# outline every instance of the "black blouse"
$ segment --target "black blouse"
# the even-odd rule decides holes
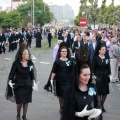
[[[92,88],[95,90],[96,93],[96,89],[95,86],[91,85],[89,85],[88,88],[88,90],[83,92],[84,91],[82,91],[77,87],[76,86],[75,95],[75,112],[81,112],[84,108],[87,104],[88,105],[87,110],[91,110],[93,108],[98,108],[98,105],[97,92],[95,96],[95,93],[94,95],[90,95],[89,93],[89,89]],[[87,120],[88,116],[86,116],[82,118],[80,117],[76,117],[76,119],[74,120]]]
[[[33,66],[33,62],[32,61],[28,61],[28,66],[26,67],[23,66],[22,63],[21,63],[18,61],[14,61],[12,65],[11,72],[10,70],[9,78],[8,79],[13,81],[11,82],[15,82],[15,86],[31,86],[32,84],[32,80],[34,80],[35,79]]]
[[[106,57],[103,59],[102,59],[98,56],[96,56],[93,61],[93,65],[92,63],[93,67],[93,71],[92,72],[96,75],[97,72],[107,74],[107,75],[111,74],[110,65],[110,60]]]

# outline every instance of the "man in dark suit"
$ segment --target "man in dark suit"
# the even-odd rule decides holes
[[[96,41],[99,42],[101,41],[102,37],[101,38],[101,33],[102,32],[98,31],[98,36],[96,37]]]
[[[1,35],[0,36],[0,54],[2,54],[2,45],[3,39]]]
[[[67,45],[69,49],[70,47],[70,34],[67,32],[65,32],[64,35],[63,43],[64,41]]]
[[[90,37],[88,36],[86,36],[86,43],[84,44],[85,46],[85,50],[89,56],[89,49],[90,41]]]
[[[35,36],[36,38],[36,45],[37,49],[39,47],[41,47],[41,42],[42,36],[39,28]]]
[[[5,55],[6,48],[5,50],[5,44],[6,40],[5,35],[1,32],[3,31],[0,31],[0,35],[2,43],[1,41],[1,48]]]
[[[51,43],[52,35],[50,32],[50,30],[48,30],[48,36],[47,36],[49,47],[51,47]]]
[[[98,44],[96,40],[96,37],[93,36],[92,39],[92,41],[89,45],[89,51],[88,49],[89,56],[89,60],[90,68],[92,68],[92,63],[94,56],[96,52],[97,44]]]
[[[28,46],[31,47],[32,39],[32,33],[31,35],[30,30],[28,30],[27,33],[26,37],[27,41],[27,48]]]
[[[24,35],[24,34],[22,30],[18,33],[19,45],[23,42],[24,42],[24,38],[25,40]]]
[[[84,43],[81,41],[81,36],[79,34],[77,37],[77,41],[74,42],[72,50],[72,53],[74,53],[76,49],[85,49]]]
[[[61,40],[62,34],[61,30],[59,28],[58,33],[58,40]]]
[[[9,29],[9,36],[8,40],[9,44],[9,52],[11,52],[11,50],[14,51],[13,40],[14,35],[13,37],[13,31],[10,31]]]

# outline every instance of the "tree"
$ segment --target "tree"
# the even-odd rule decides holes
[[[0,12],[0,27],[4,28],[13,27],[19,27],[21,24],[21,20],[20,13],[16,11],[14,11],[7,13],[5,11],[1,11],[3,12]]]
[[[112,3],[108,6],[106,6],[106,0],[102,0],[102,4],[101,7],[98,7],[98,0],[80,0],[81,5],[80,6],[79,14],[77,15],[75,20],[74,21],[77,26],[77,22],[78,23],[77,21],[79,20],[80,17],[85,17],[90,24],[93,24],[93,22],[95,26],[95,22],[105,24],[113,25],[117,23],[120,23],[120,14],[119,16],[120,10],[120,6],[118,5],[119,6],[114,6],[114,0],[112,0]],[[79,17],[80,13],[82,13],[81,16],[80,16]]]
[[[35,20],[35,24],[40,24],[41,26],[45,24],[46,23],[48,23],[52,21],[53,15],[50,11],[50,10],[49,6],[45,3],[44,4],[43,0],[35,0],[35,6],[34,7],[35,11],[34,9]],[[22,21],[24,24],[25,26],[28,22],[32,22],[32,13],[29,17],[28,15],[28,11],[29,12],[33,13],[31,11],[31,4],[32,6],[31,0],[29,0],[26,4],[22,4],[18,6],[17,11],[20,12],[21,16],[21,17],[23,21]]]

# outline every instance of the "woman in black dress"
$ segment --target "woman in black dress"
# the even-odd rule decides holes
[[[96,80],[96,84],[98,95],[99,100],[101,104],[101,108],[103,112],[105,112],[104,105],[105,99],[106,101],[107,94],[109,94],[109,81],[110,83],[109,75],[111,74],[110,69],[110,62],[109,58],[105,55],[106,53],[106,48],[105,46],[101,44],[101,45],[98,50],[99,50],[99,55],[94,58],[93,63],[92,62],[93,68],[92,73],[94,73],[97,78]]]
[[[23,120],[27,120],[26,116],[28,105],[28,103],[32,102],[32,86],[36,84],[35,82],[34,65],[32,61],[30,60],[30,56],[29,52],[27,48],[22,48],[24,49],[19,49],[19,50],[16,56],[16,60],[13,62],[11,70],[9,74],[8,81],[9,79],[8,83],[9,85],[12,89],[15,95],[15,98],[17,106],[17,120],[21,120],[21,119],[20,115],[22,106],[23,106],[23,117],[22,115]],[[7,99],[9,99],[10,95],[9,97],[10,88],[8,91],[7,97],[6,95]]]
[[[65,89],[69,80],[69,76],[71,72],[72,61],[71,58],[69,58],[68,50],[67,47],[63,46],[64,47],[61,47],[59,52],[58,55],[58,59],[56,59],[56,61],[54,63],[52,70],[51,80],[51,84],[53,84],[54,78],[56,79],[56,93],[59,99],[60,107],[60,114],[62,110],[63,97]]]
[[[96,108],[100,108],[99,107],[97,96],[97,92],[96,89],[94,85],[89,83],[90,75],[90,67],[86,64],[83,64],[79,65],[79,70],[78,74],[73,71],[75,71],[73,67],[72,72],[72,73],[70,77],[70,81],[66,89],[64,96],[63,111],[61,120],[90,120],[96,118],[101,114],[101,110]],[[76,78],[77,75],[77,80]]]

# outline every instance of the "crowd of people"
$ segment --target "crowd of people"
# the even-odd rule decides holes
[[[59,110],[60,116],[61,114],[60,120],[90,120],[94,119],[103,120],[102,112],[106,112],[104,105],[108,94],[110,93],[109,88],[109,84],[112,82],[119,82],[119,74],[120,52],[120,34],[119,29],[113,30],[104,28],[104,29],[95,30],[91,30],[87,29],[86,31],[82,32],[77,29],[68,30],[64,29],[58,30],[58,42],[53,51],[53,66],[50,73],[47,84],[44,87],[45,90],[54,92],[54,94],[58,97],[60,106]],[[35,76],[36,70],[33,63],[31,59],[30,51],[29,51],[28,47],[31,47],[31,42],[32,34],[30,30],[26,31],[28,32],[23,31],[25,39],[20,39],[17,35],[10,32],[8,37],[9,45],[9,52],[15,50],[17,42],[9,41],[11,36],[16,36],[17,39],[13,39],[14,41],[18,41],[20,46],[17,53],[9,74],[7,85],[6,94],[6,98],[10,100],[13,96],[15,98],[17,106],[17,120],[21,120],[21,109],[23,105],[23,117],[22,115],[23,120],[27,120],[26,113],[27,113],[28,103],[32,101],[32,90],[37,88],[36,78]],[[41,34],[39,28],[36,34],[36,47],[41,47],[41,44],[38,39],[42,39]],[[51,41],[52,35],[48,29],[48,35],[51,39],[48,39],[49,47],[51,47]],[[2,33],[0,34],[2,38],[3,41]],[[0,47],[3,49],[3,46]]]
[[[119,80],[119,75],[120,49],[120,34],[119,29],[113,30],[103,28],[105,29],[93,30],[87,30],[83,33],[77,29],[78,30],[63,30],[65,29],[58,30],[58,43],[55,47],[53,53],[53,60],[54,62],[52,70],[47,83],[44,87],[45,90],[50,91],[50,87],[51,85],[55,87],[56,87],[56,95],[59,99],[60,108],[59,111],[61,115],[61,120],[85,120],[99,117],[100,120],[104,119],[103,118],[101,112],[106,112],[106,109],[104,108],[104,104],[108,94],[110,93],[109,88],[109,83],[116,82],[120,81]],[[94,96],[94,99],[90,98],[90,96]],[[92,95],[88,96],[90,91]],[[92,80],[94,76],[95,80]],[[94,113],[95,111],[96,109],[96,114]],[[73,71],[74,68],[74,73]],[[87,104],[87,109],[86,107]]]

